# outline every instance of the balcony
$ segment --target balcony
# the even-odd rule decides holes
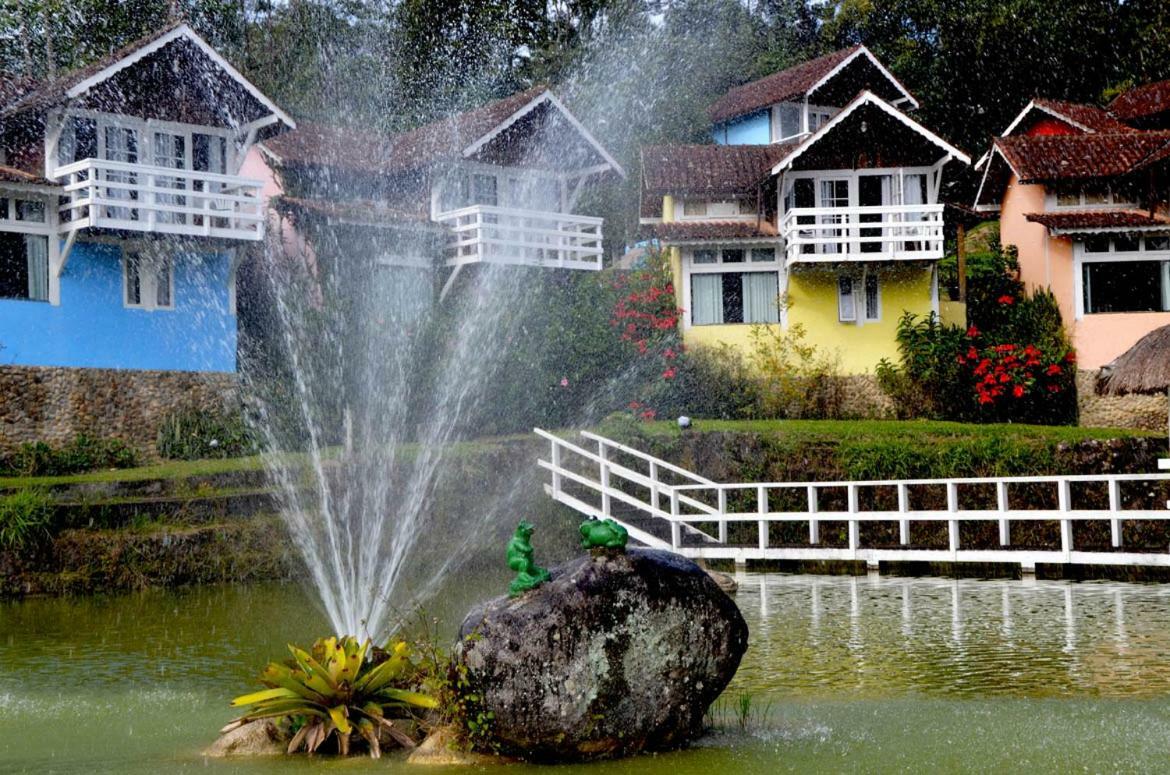
[[[480,262],[596,271],[602,269],[602,218],[542,211],[509,208],[480,204],[438,214],[433,220],[449,225],[452,233],[445,252],[445,266],[454,267]]]
[[[264,213],[261,195],[262,181],[226,175],[89,158],[57,168],[56,177],[64,182],[59,227],[65,233],[86,228],[114,229],[178,235],[257,241],[264,238]]]
[[[783,219],[781,232],[786,242],[787,264],[825,262],[914,260],[933,260],[943,257],[943,204],[789,209]]]

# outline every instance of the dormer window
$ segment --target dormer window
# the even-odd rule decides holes
[[[775,108],[776,133],[774,139],[778,141],[784,141],[799,136],[802,132],[801,120],[802,106],[796,103],[782,103]]]
[[[757,207],[755,199],[744,197],[731,199],[711,200],[688,199],[683,201],[682,208],[682,218],[738,218],[746,216],[753,217],[757,214]]]
[[[1123,191],[1119,191],[1108,185],[1092,185],[1060,190],[1055,194],[1055,208],[1064,209],[1122,206],[1132,206],[1136,204],[1133,197]]]
[[[684,217],[705,217],[707,214],[707,202],[704,200],[685,200],[683,204],[683,213]]]

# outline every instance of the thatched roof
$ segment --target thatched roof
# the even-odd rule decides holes
[[[1134,393],[1161,393],[1170,389],[1170,324],[1154,330],[1143,337],[1128,350],[1102,369],[1102,376],[1098,386],[1098,392],[1115,395]]]

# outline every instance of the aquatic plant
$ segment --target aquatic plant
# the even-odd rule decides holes
[[[438,702],[433,696],[415,690],[421,681],[410,647],[403,641],[396,642],[387,650],[372,648],[370,640],[360,641],[351,635],[339,639],[333,637],[317,640],[308,652],[290,644],[291,659],[270,663],[259,676],[266,689],[237,697],[232,702],[233,707],[248,707],[247,712],[224,727],[224,733],[253,720],[272,718],[290,718],[298,728],[288,745],[288,753],[295,753],[303,748],[309,753],[316,752],[332,735],[337,738],[338,751],[343,755],[349,754],[351,738],[355,732],[368,743],[371,757],[378,758],[381,752],[379,736],[383,731],[403,747],[413,747],[415,742],[388,717],[388,713],[437,708]]]
[[[12,494],[0,497],[0,549],[19,549],[41,537],[48,536],[53,513],[52,499],[42,490],[32,488],[19,490]]]

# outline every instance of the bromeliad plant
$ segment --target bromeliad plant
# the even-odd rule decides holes
[[[378,758],[381,752],[379,733],[383,730],[403,747],[414,747],[414,741],[394,724],[388,716],[413,709],[433,709],[439,705],[434,697],[414,690],[420,678],[409,647],[404,641],[395,642],[387,651],[372,647],[369,640],[360,642],[352,635],[340,639],[332,637],[316,641],[308,652],[290,644],[291,659],[270,663],[261,674],[260,681],[267,689],[235,698],[232,707],[247,707],[246,713],[224,727],[224,733],[256,719],[288,718],[299,727],[287,747],[290,754],[303,748],[309,753],[315,752],[331,736],[336,736],[339,753],[347,755],[354,732],[368,743],[371,757]]]

